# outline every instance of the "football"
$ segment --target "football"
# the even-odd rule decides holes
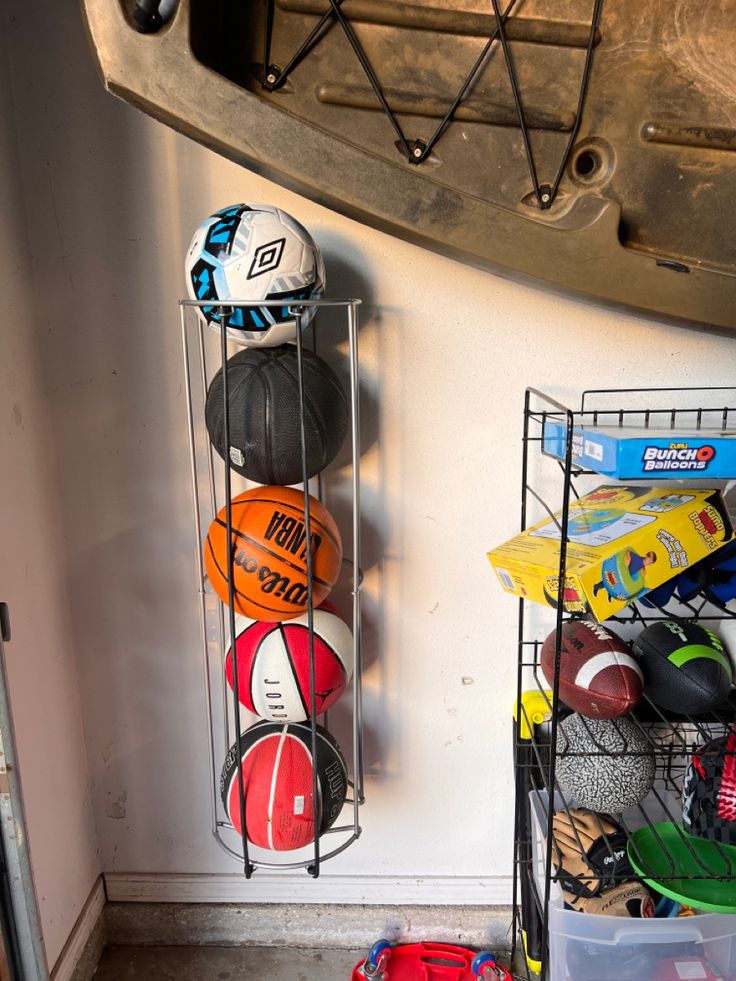
[[[641,697],[643,685],[642,671],[632,655],[628,646],[618,635],[592,621],[573,619],[564,622],[561,628],[559,690],[559,698],[568,706],[580,714],[590,718],[609,719],[625,715],[637,705]],[[553,688],[557,632],[553,631],[545,640],[541,650],[541,669],[548,683]]]
[[[634,640],[633,648],[643,672],[645,695],[657,706],[668,711],[686,715],[696,715],[713,710],[723,703],[730,692],[732,681],[732,668],[721,639],[712,631],[698,624],[674,620],[663,620],[647,626]]]
[[[321,253],[308,231],[288,213],[269,205],[257,204],[237,204],[218,211],[201,223],[194,234],[185,260],[185,271],[188,294],[193,301],[239,301],[256,304],[265,301],[284,301],[282,306],[238,306],[222,308],[205,304],[197,308],[208,325],[219,331],[223,317],[229,338],[247,346],[276,346],[295,338],[299,321],[304,327],[314,316],[314,307],[304,307],[301,319],[294,312],[299,300],[319,299],[323,295],[325,276]]]

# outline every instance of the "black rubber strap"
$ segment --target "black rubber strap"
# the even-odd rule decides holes
[[[498,25],[484,46],[484,47],[461,86],[459,91],[446,114],[441,121],[433,135],[427,143],[421,157],[415,162],[420,162],[428,156],[447,128],[452,121],[455,112],[486,61],[495,42],[499,37],[499,30]],[[518,0],[510,0],[502,16],[503,23],[508,18]]]
[[[389,106],[382,88],[365,52],[350,23],[344,14],[337,0],[330,0],[333,11],[344,31],[352,48],[362,67],[397,136],[401,148],[409,159],[412,155],[409,143],[395,115]]]
[[[9,614],[9,610],[6,603],[0,603],[0,635],[2,638],[3,642],[9,642],[11,638],[11,634]]]
[[[452,121],[455,113],[466,93],[486,62],[493,45],[499,37],[499,27],[495,29],[461,85],[457,94],[429,141],[409,141],[395,114],[389,105],[384,92],[361,43],[341,8],[343,0],[331,0],[329,7],[283,69],[278,69],[271,64],[271,50],[273,15],[273,0],[267,0],[262,86],[272,91],[284,83],[293,70],[303,61],[335,21],[339,22],[397,136],[399,148],[411,162],[418,164],[427,158]],[[510,0],[502,16],[504,23],[518,1]]]
[[[396,115],[390,107],[380,82],[357,35],[342,9],[342,0],[330,0],[330,5],[284,68],[280,70],[271,65],[271,44],[273,29],[274,0],[266,0],[266,21],[264,46],[263,87],[270,90],[278,88],[336,22],[340,24],[369,81],[372,88],[397,137],[397,144],[402,153],[413,163],[418,164],[426,159],[448,128],[458,107],[486,62],[496,41],[500,39],[517,114],[534,194],[541,211],[550,208],[555,200],[579,130],[591,72],[596,37],[599,25],[603,0],[594,0],[590,31],[574,123],[553,184],[540,184],[532,147],[516,70],[506,29],[506,22],[518,0],[510,0],[505,10],[501,12],[498,0],[491,0],[496,20],[496,27],[469,72],[443,118],[428,141],[408,140]]]
[[[533,153],[531,147],[528,128],[526,123],[517,76],[506,31],[505,20],[501,15],[498,0],[491,0],[496,18],[497,28],[504,54],[505,61],[519,120],[519,124],[534,192],[538,202],[542,208],[542,200]]]
[[[554,201],[563,175],[579,131],[591,70],[596,35],[599,27],[603,0],[595,0],[588,43],[575,120],[556,178],[551,187],[551,198],[550,205]]]
[[[523,107],[518,81],[505,26],[505,17],[501,16],[497,0],[491,0],[497,22],[497,27],[504,53],[507,70],[518,115],[520,128],[534,193],[541,211],[551,207],[555,199],[576,138],[578,134],[590,76],[596,36],[600,20],[602,0],[594,0],[590,31],[577,105],[575,121],[554,181],[552,185],[540,185]]]
[[[266,88],[271,88],[270,75],[275,74],[270,62],[275,8],[275,0],[266,0],[265,24],[264,37],[264,49],[262,72],[262,85]]]
[[[320,18],[318,22],[290,59],[283,69],[276,69],[271,63],[271,36],[272,32],[266,31],[264,59],[264,87],[270,90],[277,88],[284,83],[290,74],[306,57],[335,23],[334,10],[330,7]],[[342,0],[337,1],[342,4]]]

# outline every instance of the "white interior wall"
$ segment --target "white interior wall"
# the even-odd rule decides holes
[[[33,275],[34,234],[26,224],[22,200],[22,159],[18,151],[13,86],[8,68],[9,44],[7,9],[0,9],[0,213],[3,219],[0,240],[0,280],[3,298],[0,337],[0,598],[9,604],[12,638],[5,651],[34,875],[48,960],[53,965],[88,896],[99,871],[84,741],[75,642],[70,617],[65,524],[59,504],[59,465],[53,416],[49,413],[53,389],[65,390],[64,377],[55,380],[43,375],[41,349],[49,327],[39,319],[35,292],[44,288],[43,278]]]
[[[67,549],[65,576],[72,602],[72,634],[80,665],[83,710],[102,865],[120,895],[178,896],[171,873],[213,875],[239,871],[210,838],[205,729],[191,539],[189,475],[176,299],[183,291],[182,262],[190,234],[203,216],[240,199],[271,202],[291,212],[311,230],[325,253],[330,294],[365,297],[360,361],[369,404],[363,465],[363,496],[370,558],[365,585],[370,663],[364,683],[370,753],[363,837],[313,882],[301,874],[279,892],[266,876],[221,888],[228,898],[350,899],[391,894],[392,900],[499,901],[508,897],[512,814],[510,720],[515,688],[515,601],[501,593],[483,553],[518,528],[522,395],[529,384],[574,401],[584,387],[730,383],[733,341],[646,321],[523,287],[416,248],[323,209],[189,142],[103,93],[87,52],[75,2],[9,1],[15,16],[11,38],[23,176],[23,200],[33,241],[35,360],[44,391],[39,409],[52,426],[60,470],[50,500]],[[188,898],[218,898],[205,880],[191,883]]]

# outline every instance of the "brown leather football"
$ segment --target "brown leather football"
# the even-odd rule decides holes
[[[564,622],[561,629],[559,695],[560,700],[580,714],[590,718],[609,719],[625,715],[637,705],[642,695],[643,681],[642,673],[626,642],[613,632],[593,621],[573,619]],[[553,687],[557,632],[553,631],[546,639],[541,650],[541,667],[547,682]]]

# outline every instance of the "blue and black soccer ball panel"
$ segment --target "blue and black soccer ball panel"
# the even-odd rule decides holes
[[[208,324],[220,326],[223,314],[226,327],[244,331],[266,331],[276,324],[287,322],[295,316],[293,307],[300,301],[311,299],[319,289],[320,283],[316,281],[300,289],[270,294],[267,299],[275,301],[284,299],[284,305],[280,307],[224,307],[204,306],[200,309]],[[201,257],[191,269],[191,280],[196,298],[201,301],[210,300],[219,301],[215,277],[216,267]]]
[[[232,251],[232,246],[236,237],[242,215],[252,209],[246,206],[240,205],[229,207],[215,213],[212,218],[219,217],[219,220],[213,223],[208,232],[202,250],[217,259],[224,253],[229,256]]]
[[[266,299],[289,301],[280,307],[235,307],[226,318],[226,326],[241,330],[250,331],[265,331],[276,325],[292,320],[295,316],[295,306],[301,300],[307,300],[312,298],[315,292],[316,283],[297,290],[291,290],[286,293],[278,293],[270,294]],[[212,321],[219,324],[219,317],[215,316]]]
[[[191,280],[196,299],[201,301],[206,300],[219,301],[215,280],[215,266],[201,258],[193,265],[191,272]],[[200,309],[208,324],[220,323],[222,308],[203,305]]]

